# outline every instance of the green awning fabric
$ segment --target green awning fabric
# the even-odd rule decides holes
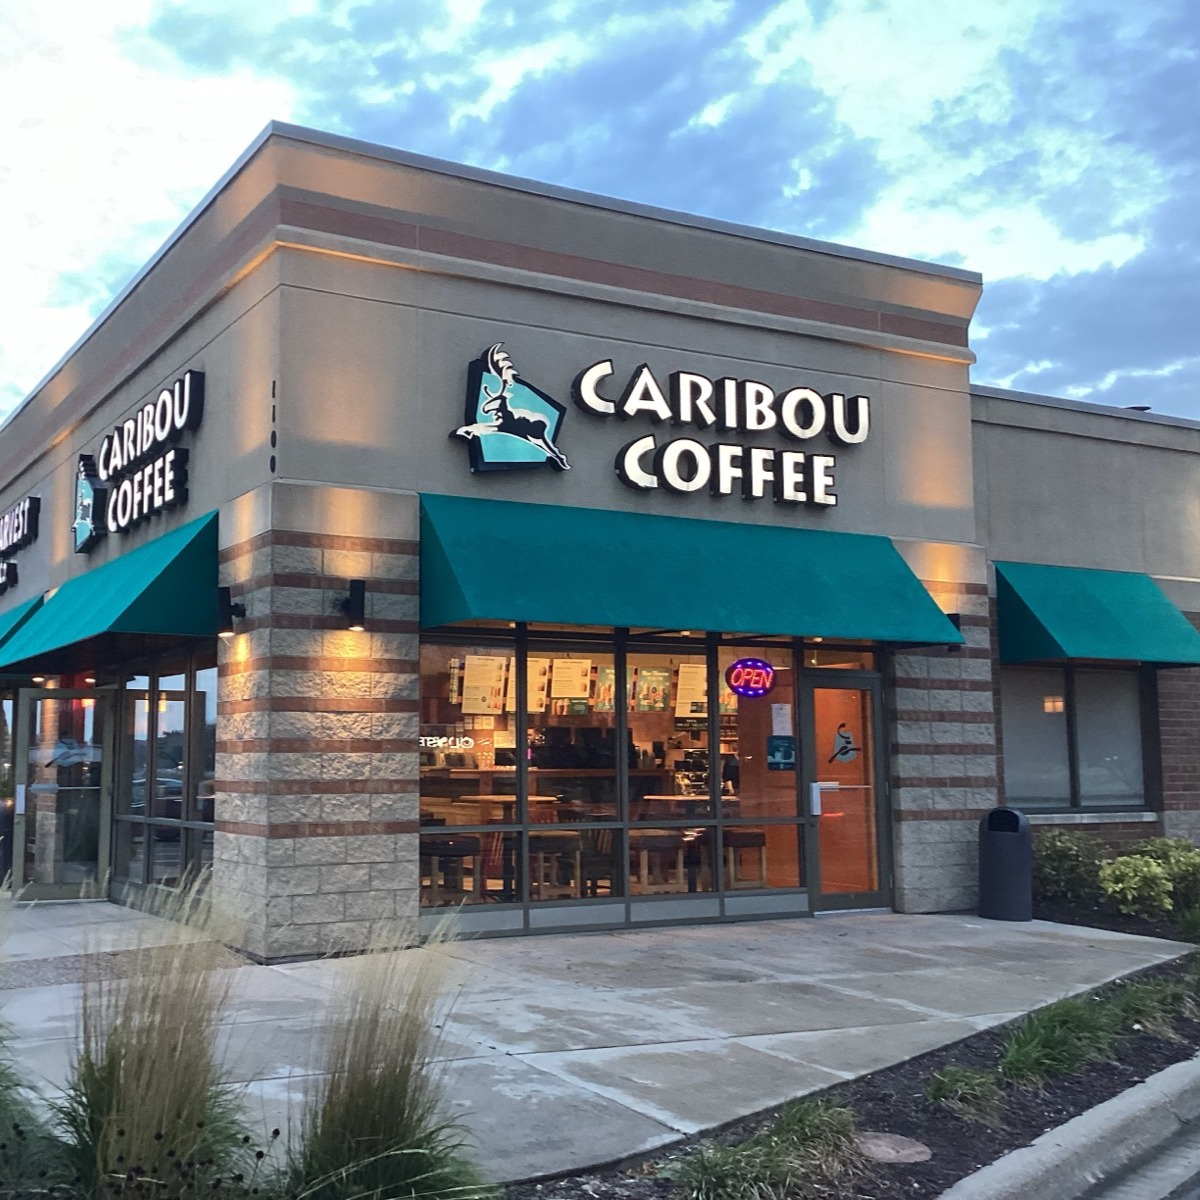
[[[210,513],[63,584],[0,648],[0,669],[19,663],[36,664],[38,657],[99,635],[125,633],[151,635],[216,636],[218,621],[217,590],[217,513]]]
[[[996,562],[1000,661],[1006,663],[1070,659],[1094,659],[1136,662],[1159,666],[1200,664],[1200,635],[1151,578],[1145,574],[1007,562]]]
[[[421,502],[421,625],[429,629],[470,620],[487,620],[805,636],[919,643],[960,643],[962,638],[888,540],[883,537],[425,494]]]
[[[0,614],[0,649],[4,642],[13,636],[32,615],[39,609],[43,602],[43,596],[40,594],[32,599],[22,603],[10,610]]]

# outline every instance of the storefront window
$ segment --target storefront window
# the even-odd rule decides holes
[[[516,676],[514,647],[425,645],[421,648],[420,755],[420,855],[422,903],[433,906],[519,900],[520,847],[517,778]]]
[[[1018,808],[1057,810],[1073,807],[1125,809],[1145,806],[1144,769],[1142,751],[1142,712],[1138,674],[1128,671],[1070,668],[1006,668],[1001,671],[1001,712],[1004,747],[1004,777],[1007,802]]]
[[[176,653],[154,660],[120,677],[120,736],[117,749],[114,819],[113,875],[121,883],[176,887],[185,885],[211,863],[216,737],[217,676],[214,650],[206,647],[193,653]]]
[[[726,822],[724,845],[726,889],[795,888],[805,885],[802,833],[799,824],[797,781],[798,759],[795,682],[790,650],[783,648],[721,646],[719,655],[722,807]],[[732,690],[727,681],[733,671],[737,691]]]

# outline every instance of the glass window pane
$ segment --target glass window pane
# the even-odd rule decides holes
[[[804,877],[800,835],[802,831],[798,826],[790,824],[755,825],[727,824],[724,829],[724,853],[725,887],[728,891],[752,889],[803,887]]]
[[[148,816],[147,764],[149,755],[150,697],[147,691],[135,692],[126,692],[123,698],[123,726],[124,734],[118,756],[119,774],[115,798],[115,811],[141,817]]]
[[[422,826],[477,826],[517,822],[515,679],[513,649],[425,644],[421,646],[420,747],[420,818]]]
[[[714,830],[709,827],[679,828],[649,828],[640,827],[629,830],[630,861],[629,866],[629,891],[632,896],[659,894],[681,894],[712,891],[715,887],[713,864]]]
[[[150,782],[152,796],[151,816],[181,819],[185,761],[185,721],[186,705],[184,696],[177,692],[158,692],[157,715],[153,763]]]
[[[187,871],[187,865],[183,857],[184,844],[182,827],[150,824],[146,827],[152,842],[151,857],[151,882],[166,887],[179,887]]]
[[[421,906],[437,907],[490,902],[511,902],[520,898],[519,876],[520,864],[520,833],[493,831],[460,832],[456,830],[436,830],[423,829],[420,839]]]
[[[727,819],[797,818],[797,748],[795,735],[794,680],[791,651],[783,646],[778,649],[722,647],[719,654],[722,805]],[[767,663],[773,672],[773,685],[765,694],[755,695],[754,680],[748,676],[740,686],[746,694],[735,694],[725,680],[734,663],[751,660]]]
[[[875,670],[875,657],[872,652],[853,649],[828,648],[806,644],[804,648],[804,658],[806,666],[812,667],[857,670]]]
[[[214,821],[214,793],[217,705],[217,670],[215,666],[196,671],[196,691],[192,709],[195,728],[191,742],[195,748],[196,760],[192,774],[195,790],[191,819],[209,822]],[[207,861],[211,861],[211,847]]]
[[[1138,676],[1133,672],[1078,670],[1075,674],[1075,717],[1081,803],[1091,807],[1118,808],[1139,808],[1145,805],[1141,727],[1141,711]]]
[[[630,819],[634,822],[653,822],[711,816],[707,659],[705,653],[631,650],[628,655],[626,686],[629,731]]]
[[[1001,670],[1001,710],[1004,757],[1004,780],[1007,803],[1019,808],[1061,808],[1070,806],[1070,779],[1068,752],[1065,677],[1063,670],[1007,668]]]
[[[116,879],[140,884],[145,882],[145,826],[140,822],[117,821],[114,825],[115,842],[113,872]]]
[[[610,821],[618,818],[617,771],[617,714],[615,704],[614,655],[597,644],[596,648],[530,650],[528,659],[527,698],[529,736],[529,823],[542,824],[570,821]]]

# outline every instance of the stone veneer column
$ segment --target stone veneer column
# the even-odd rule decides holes
[[[979,817],[998,802],[998,768],[988,593],[984,584],[924,583],[944,611],[960,613],[965,645],[960,648],[934,647],[900,652],[891,657],[888,704],[895,875],[895,908],[902,912],[954,911],[973,908],[977,900],[977,839]]]
[[[387,503],[406,502],[408,519],[397,523],[412,541],[275,527],[221,550],[221,580],[248,609],[236,635],[220,648],[214,868],[214,888],[220,901],[246,921],[245,950],[263,960],[363,949],[384,921],[416,918],[418,899],[418,704],[419,686],[417,498],[390,496]],[[366,631],[349,631],[337,606],[353,577],[366,580]]]

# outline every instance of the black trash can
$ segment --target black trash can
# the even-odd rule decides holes
[[[1011,921],[1032,921],[1032,843],[1029,822],[1023,813],[1013,808],[999,807],[989,812],[980,822],[979,841],[979,916],[987,919]]]

